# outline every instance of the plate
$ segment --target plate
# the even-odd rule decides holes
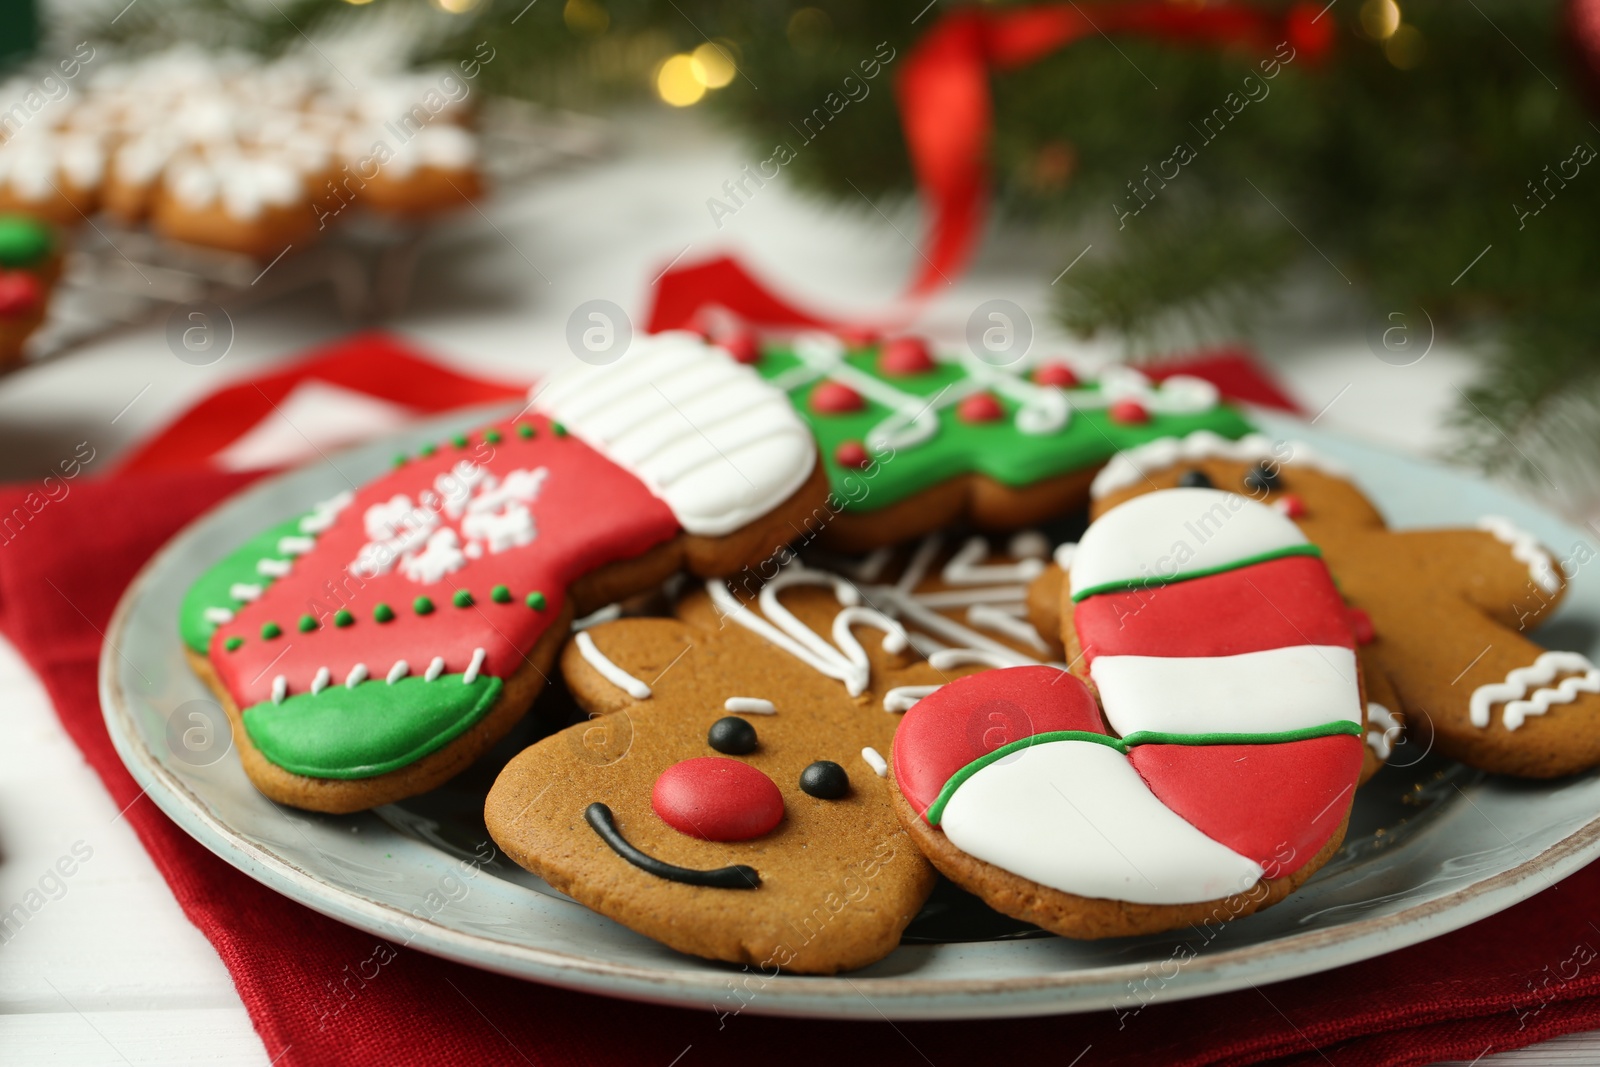
[[[125,764],[157,804],[188,834],[251,877],[321,913],[400,944],[493,971],[606,995],[721,1011],[838,1018],[1003,1017],[1139,1007],[1153,999],[1184,998],[1276,981],[1361,960],[1462,927],[1529,897],[1600,856],[1600,772],[1544,784],[1498,779],[1401,745],[1392,763],[1357,794],[1346,842],[1335,858],[1290,899],[1256,916],[1185,933],[1081,943],[1049,936],[995,914],[951,887],[942,888],[889,958],[843,977],[769,976],[677,954],[579,906],[498,856],[482,827],[481,800],[499,766],[535,736],[529,723],[459,778],[431,794],[356,816],[325,816],[279,807],[253,790],[241,769],[215,703],[186,665],[175,625],[182,592],[205,566],[260,529],[386,469],[394,453],[485,421],[500,412],[482,410],[435,421],[310,467],[266,479],[197,520],[153,558],[126,592],[109,629],[100,665],[101,698],[109,731]],[[1256,417],[1269,435],[1300,439],[1348,465],[1396,526],[1466,525],[1485,513],[1505,515],[1564,555],[1586,536],[1576,528],[1463,473],[1403,458],[1264,414]],[[1578,573],[1560,613],[1542,632],[1545,643],[1600,659],[1600,577]],[[541,696],[539,719],[561,714],[561,690]]]

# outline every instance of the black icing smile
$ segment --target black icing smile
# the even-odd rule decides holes
[[[591,827],[616,853],[630,863],[650,874],[683,884],[730,889],[755,889],[762,883],[759,874],[753,867],[745,865],[732,865],[709,870],[697,870],[670,864],[652,857],[630,844],[617,829],[611,809],[605,803],[593,802],[585,809],[585,818]]]

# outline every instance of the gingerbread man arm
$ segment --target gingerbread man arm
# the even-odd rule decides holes
[[[1428,589],[1452,591],[1503,626],[1526,632],[1553,611],[1564,595],[1565,585],[1558,562],[1530,536],[1498,520],[1483,520],[1496,523],[1495,532],[1484,529],[1441,529],[1374,533],[1371,552],[1387,576],[1410,573]],[[1341,579],[1356,566],[1341,568]]]

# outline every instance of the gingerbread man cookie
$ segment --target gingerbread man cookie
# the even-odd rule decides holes
[[[1235,443],[1200,433],[1178,441],[1155,443],[1114,458],[1095,480],[1092,514],[1102,514],[1133,496],[1174,485],[1207,483],[1262,499],[1292,519],[1320,549],[1347,602],[1367,617],[1358,634],[1370,690],[1390,724],[1398,713],[1415,743],[1486,771],[1539,778],[1567,775],[1600,764],[1600,670],[1578,653],[1545,650],[1528,638],[1528,631],[1557,606],[1565,588],[1564,568],[1537,540],[1502,517],[1486,516],[1473,529],[1392,530],[1344,471],[1305,445],[1251,436]]]
[[[582,631],[563,653],[562,670],[578,703],[598,717],[534,744],[507,764],[488,797],[485,819],[492,835],[509,856],[581,903],[679,951],[776,971],[831,973],[867,965],[892,951],[934,884],[933,871],[904,834],[894,814],[886,761],[902,707],[954,675],[917,659],[903,628],[840,577],[791,565],[747,601],[715,581],[679,600],[676,619],[624,619]]]
[[[902,820],[937,868],[999,910],[1068,936],[1093,938],[1153,932],[1244,915],[1282,899],[1326,862],[1340,844],[1363,759],[1364,705],[1349,616],[1316,550],[1287,518],[1243,497],[1195,487],[1141,497],[1107,513],[1089,529],[1073,556],[1069,584],[1072,609],[1064,635],[1074,674],[1046,666],[1005,669],[962,679],[931,694],[908,712],[893,749]]]
[[[744,346],[762,375],[787,393],[819,442],[834,495],[820,538],[824,544],[846,551],[863,551],[936,531],[964,518],[983,528],[1011,531],[1084,504],[1093,472],[1116,451],[1151,439],[1204,428],[1234,438],[1251,429],[1240,413],[1220,403],[1215,387],[1195,377],[1173,376],[1158,384],[1132,368],[1113,365],[1090,379],[1063,363],[998,368],[975,358],[936,359],[922,340],[905,337],[854,347],[829,334],[805,334],[783,347]]]
[[[392,472],[255,537],[204,573],[184,598],[179,625],[193,664],[228,710],[246,770],[259,789],[280,802],[330,813],[360,810],[430,789],[465,767],[511,728],[539,691],[573,615],[657,585],[682,565],[700,575],[726,574],[767,557],[826,493],[813,442],[780,394],[721,351],[688,334],[665,334],[638,344],[618,363],[605,368],[583,366],[552,377],[527,414],[398,458]]]

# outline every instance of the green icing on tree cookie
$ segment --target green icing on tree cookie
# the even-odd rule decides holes
[[[238,585],[266,586],[273,580],[259,573],[256,565],[263,559],[285,560],[291,558],[277,550],[281,538],[303,536],[299,525],[303,515],[285,522],[271,527],[253,537],[205,571],[187,591],[179,611],[179,632],[186,646],[202,655],[207,652],[211,638],[219,623],[206,618],[206,610],[220,608],[235,612],[247,602],[234,597],[231,590]]]
[[[1238,410],[1215,402],[1214,388],[1191,377],[1154,385],[1131,368],[1114,367],[1096,380],[1064,389],[1037,385],[1021,375],[1027,368],[995,368],[976,360],[940,361],[922,373],[886,374],[878,369],[878,347],[847,350],[832,338],[820,337],[766,349],[756,368],[762,376],[785,390],[818,441],[832,489],[848,511],[865,512],[891,505],[962,474],[980,473],[1010,487],[1026,487],[1045,479],[1098,466],[1116,452],[1156,439],[1206,429],[1230,439],[1242,436],[1254,429]],[[861,396],[858,408],[833,413],[816,411],[811,394],[823,382],[840,382]],[[1113,419],[1107,409],[1114,400],[1133,400],[1149,417],[1138,422]],[[995,402],[979,397],[962,413],[962,401],[986,393]],[[861,460],[875,461],[863,472]]]
[[[0,215],[0,267],[15,269],[26,268],[38,265],[50,255],[54,246],[54,238],[48,226],[26,216]]]
[[[244,709],[242,722],[251,741],[270,762],[293,773],[317,778],[356,779],[372,777],[410,765],[450,743],[483,718],[496,703],[504,688],[500,679],[481,674],[468,685],[457,675],[444,675],[432,682],[413,676],[389,684],[381,680],[368,681],[351,688],[335,684],[317,694],[299,693],[278,704],[266,702]]]

